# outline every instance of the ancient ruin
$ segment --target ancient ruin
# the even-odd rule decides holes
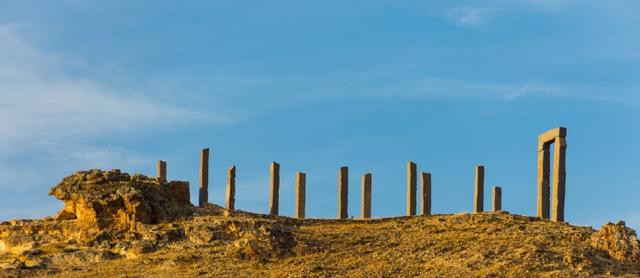
[[[497,186],[494,186],[492,190],[492,211],[497,212],[502,210],[501,202],[502,204],[502,191],[501,187]]]
[[[280,166],[277,162],[272,162],[270,166],[270,194],[269,215],[279,215],[279,195],[280,175],[279,170],[280,172]]]
[[[64,202],[64,207],[55,217],[38,220],[13,220],[0,223],[0,270],[29,271],[35,276],[49,273],[51,268],[61,267],[60,276],[73,272],[78,265],[88,269],[110,260],[116,270],[136,259],[137,270],[164,274],[165,267],[177,264],[192,264],[179,270],[195,269],[210,261],[225,262],[208,268],[215,271],[223,267],[222,276],[237,270],[238,264],[248,269],[259,263],[262,267],[293,272],[279,266],[283,258],[292,257],[291,261],[300,259],[304,267],[296,268],[296,274],[311,275],[324,271],[331,277],[340,273],[316,265],[327,262],[327,251],[338,252],[337,258],[329,258],[331,265],[350,265],[342,260],[345,256],[358,256],[358,261],[366,261],[372,253],[386,261],[376,266],[392,276],[401,268],[393,266],[398,256],[418,267],[429,267],[430,273],[440,273],[441,269],[415,260],[415,254],[424,254],[423,258],[438,257],[437,262],[446,262],[444,270],[452,257],[461,264],[493,267],[495,255],[512,264],[523,261],[526,269],[518,273],[525,277],[530,274],[530,265],[536,265],[535,273],[571,273],[565,277],[580,277],[587,270],[599,275],[617,267],[617,274],[633,273],[632,276],[602,276],[607,277],[638,277],[640,273],[640,243],[635,232],[622,222],[605,224],[598,232],[592,228],[560,224],[532,217],[510,214],[502,210],[502,186],[491,187],[491,213],[484,213],[485,166],[475,166],[474,213],[432,215],[432,173],[420,172],[420,217],[379,218],[372,221],[372,173],[362,174],[361,217],[353,222],[306,218],[306,173],[295,173],[295,218],[278,217],[280,174],[280,165],[274,161],[270,165],[270,216],[236,209],[236,166],[229,167],[227,172],[226,207],[207,202],[209,157],[208,149],[203,149],[200,158],[200,194],[197,207],[190,204],[189,182],[167,181],[165,160],[157,162],[157,177],[147,177],[141,174],[129,175],[116,169],[108,171],[95,170],[75,172],[50,189],[50,194]],[[558,128],[540,135],[539,172],[538,212],[546,210],[549,219],[549,188],[546,189],[547,202],[544,206],[544,187],[549,185],[550,145],[555,143],[554,162],[553,221],[563,221],[565,175],[566,129]],[[409,160],[407,164],[406,214],[411,217],[417,215],[417,165]],[[340,167],[338,175],[338,219],[348,219],[348,167]],[[473,267],[472,277],[494,273]],[[451,277],[463,277],[472,272],[459,272],[451,267]],[[155,259],[169,261],[154,268]],[[507,271],[495,277],[512,277]],[[393,202],[399,207],[403,205],[400,199]],[[188,272],[195,277],[203,272]],[[390,249],[395,254],[387,259]],[[458,250],[450,246],[461,246]]]
[[[157,166],[157,178],[162,182],[166,182],[167,174],[167,166],[166,161],[160,160],[159,159]]]
[[[201,150],[200,160],[199,183],[199,206],[201,207],[208,203],[208,197],[209,175],[209,150],[210,149],[206,148]]]
[[[474,197],[474,210],[472,210],[476,213],[483,212],[484,194],[484,166],[480,165],[477,165],[475,170]]]
[[[361,216],[362,219],[367,219],[371,218],[371,205],[372,191],[371,193],[372,187],[372,175],[369,173],[367,173],[362,176],[362,185]]]
[[[409,161],[407,164],[407,204],[406,210],[407,216],[412,216],[416,214],[416,208],[417,174],[417,167],[415,163]]]
[[[338,180],[338,219],[348,219],[348,167],[341,167],[339,171]]]
[[[236,168],[235,166],[231,166],[228,170],[227,175],[227,183],[226,204],[226,209],[230,211],[236,210],[235,209],[235,204],[236,182]]]
[[[422,172],[421,177],[421,205],[422,203],[421,210],[421,215],[430,215],[431,213],[431,174],[426,172]]]
[[[296,174],[295,195],[296,193],[295,204],[295,217],[301,219],[305,218],[306,194],[306,174],[301,172],[297,172]]]
[[[552,221],[560,222],[564,221],[564,209],[565,193],[566,171],[565,167],[566,155],[566,128],[562,127],[558,127],[547,131],[541,134],[538,138],[538,164],[537,187],[537,216],[545,219],[549,219],[550,171],[550,146],[554,143],[553,182],[552,211]]]

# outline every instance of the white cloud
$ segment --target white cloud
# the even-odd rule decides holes
[[[540,9],[547,11],[559,11],[564,9],[570,5],[572,1],[568,0],[524,0],[526,3]]]
[[[193,125],[204,125],[229,122],[227,118],[221,115],[197,111],[154,100],[126,88],[113,88],[98,81],[66,74],[68,67],[77,64],[77,58],[63,56],[38,48],[22,35],[26,33],[19,25],[0,24],[0,191],[24,194],[46,195],[47,188],[75,170],[91,168],[131,168],[140,169],[147,165],[153,165],[153,159],[122,147],[96,142],[114,134],[166,132],[172,128]],[[40,210],[44,214],[50,210],[45,207]]]
[[[494,8],[487,7],[463,6],[461,7],[456,7],[449,9],[448,13],[448,17],[454,20],[458,24],[462,26],[469,27],[478,27],[483,25],[487,23],[496,13]]]
[[[134,93],[111,88],[99,82],[65,75],[64,68],[73,58],[62,57],[41,50],[28,43],[20,36],[20,27],[9,25],[0,25],[0,135],[0,153],[11,152],[21,145],[38,144],[44,141],[57,143],[75,139],[84,139],[102,135],[109,132],[124,132],[132,130],[148,130],[161,129],[177,125],[211,123],[228,121],[223,116],[195,111],[153,101],[145,97],[136,96]]]

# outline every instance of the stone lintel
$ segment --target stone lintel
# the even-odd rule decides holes
[[[539,135],[538,139],[539,145],[545,143],[552,141],[556,138],[561,137],[566,137],[566,128],[564,127],[558,127],[553,129],[552,129],[545,132]]]

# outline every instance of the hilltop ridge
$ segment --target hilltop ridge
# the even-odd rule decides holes
[[[183,199],[185,183],[163,181],[143,176],[130,176],[120,171],[92,171],[75,173],[51,189],[51,194],[65,201],[65,207],[56,217],[37,220],[13,220],[0,223],[0,277],[337,277],[640,277],[640,246],[635,232],[625,226],[624,222],[606,224],[600,230],[503,212],[468,213],[361,220],[294,219],[225,209],[213,204],[195,208]]]

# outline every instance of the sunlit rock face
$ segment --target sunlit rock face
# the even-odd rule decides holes
[[[603,226],[598,232],[592,235],[591,240],[591,245],[596,248],[605,252],[612,258],[621,261],[629,263],[640,263],[640,243],[634,230],[626,227],[624,222],[621,221],[615,224],[608,223]]]
[[[111,229],[115,231],[125,231],[135,229],[136,223],[153,224],[168,222],[190,213],[189,190],[188,182],[175,181],[167,182],[141,175],[131,176],[116,169],[109,171],[92,170],[78,172],[65,178],[57,185],[51,188],[49,194],[65,202],[64,208],[56,215],[55,220],[74,220],[77,226],[87,234],[95,234],[105,229]]]

